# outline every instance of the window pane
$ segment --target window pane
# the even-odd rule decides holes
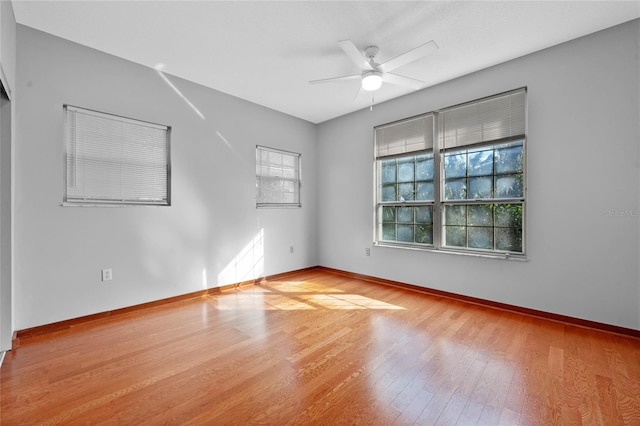
[[[382,225],[382,229],[383,233],[382,238],[384,240],[391,241],[395,241],[396,239],[396,233],[395,224],[386,224],[386,223]]]
[[[462,177],[466,176],[466,153],[457,153],[455,154],[446,154],[444,160],[445,178]]]
[[[413,226],[411,225],[398,225],[397,228],[397,241],[406,242],[412,242],[414,241],[413,236]]]
[[[382,214],[383,219],[383,223],[395,223],[395,207],[385,206],[383,208],[383,216]]]
[[[447,180],[445,183],[445,200],[454,200],[465,199],[467,194],[466,185],[466,179],[457,179],[453,180]]]
[[[432,213],[432,206],[419,206],[415,208],[415,219],[416,223],[423,223],[432,224],[433,220]]]
[[[508,173],[517,173],[523,171],[523,149],[522,142],[518,142],[517,146],[504,149],[496,149],[495,154],[495,168],[497,174]]]
[[[416,180],[432,180],[434,177],[434,166],[433,155],[429,155],[427,156],[421,156],[417,157],[416,170]]]
[[[413,221],[413,207],[398,207],[397,210],[397,221],[400,223],[412,223]]]
[[[491,175],[493,172],[493,149],[487,150],[475,151],[469,150],[468,159],[469,163],[468,168],[468,172],[469,176],[474,176]]]
[[[382,162],[381,173],[381,179],[382,183],[396,183],[396,160],[387,160]]]
[[[445,231],[446,237],[445,246],[462,247],[466,247],[466,226],[445,226]]]
[[[496,228],[495,231],[496,245],[495,250],[501,250],[517,252],[522,252],[522,230],[517,228]]]
[[[509,227],[520,228],[522,223],[522,204],[499,204],[494,206],[494,216],[495,226],[500,227]]]
[[[493,226],[493,209],[491,204],[487,204],[485,205],[471,205],[467,206],[468,218],[467,224],[471,226]]]
[[[505,198],[510,197],[517,198],[523,196],[523,175],[508,175],[504,176],[496,176],[496,198]]]
[[[414,200],[414,183],[403,183],[398,185],[399,196],[398,200],[401,201],[405,201]]]
[[[469,190],[468,197],[469,199],[486,198],[492,198],[492,189],[493,181],[492,177],[476,177],[474,178],[469,178]]]
[[[398,163],[398,182],[414,182],[414,162],[412,158],[410,161],[402,162]]]
[[[456,205],[454,206],[445,206],[445,225],[466,225],[466,205]]]
[[[382,187],[382,201],[396,201],[396,186],[394,185],[386,185]]]
[[[416,200],[434,200],[434,186],[433,182],[419,182],[417,185],[417,193]]]
[[[489,249],[493,249],[493,227],[468,227],[468,247],[473,248]]]
[[[423,244],[433,244],[433,230],[432,226],[422,225],[415,225],[415,242]]]

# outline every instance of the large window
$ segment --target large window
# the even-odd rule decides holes
[[[375,128],[376,158],[376,243],[409,247],[481,253],[493,255],[524,255],[525,168],[525,90],[522,89],[381,126]]]
[[[65,105],[65,187],[64,202],[68,204],[120,204],[169,205],[170,172],[169,153],[169,127]]]
[[[280,150],[261,146],[256,146],[256,203],[257,207],[300,207],[300,154]]]

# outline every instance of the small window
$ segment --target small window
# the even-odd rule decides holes
[[[300,154],[260,146],[256,146],[256,203],[257,207],[300,207]]]
[[[64,202],[69,204],[106,205],[170,205],[169,195],[170,181],[169,140],[169,127],[65,105],[65,186]]]

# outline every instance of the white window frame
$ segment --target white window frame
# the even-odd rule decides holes
[[[375,152],[374,157],[375,188],[374,223],[374,245],[503,258],[526,259],[526,114],[526,87],[412,117],[374,127]],[[522,173],[522,194],[511,198],[503,197],[446,200],[444,158],[448,154],[484,147],[515,143],[522,141],[523,168]],[[509,203],[521,205],[521,251],[517,251],[450,246],[445,245],[445,208],[455,205],[496,205]],[[393,201],[383,201],[382,165],[384,160],[405,159],[433,153],[433,200],[402,200],[397,192]],[[414,221],[410,224],[414,226],[413,242],[397,241],[383,238],[383,213],[385,206],[392,215],[395,211],[396,233],[399,223],[397,207],[413,207]],[[417,211],[424,206],[432,209],[432,241],[425,243],[417,242]],[[491,116],[487,119],[487,113],[468,114],[474,107],[482,110],[483,106],[489,105],[489,115],[496,112],[491,108],[501,109],[500,102],[508,102],[504,110],[498,112],[509,117]],[[413,129],[417,120],[429,120],[431,116],[434,123],[424,126],[425,137],[417,137]],[[414,191],[418,192],[417,175],[414,179]],[[456,113],[462,124],[456,124]],[[391,137],[387,136],[391,130],[396,132]],[[491,226],[496,231],[497,226],[493,222]],[[403,128],[406,134],[396,131]],[[396,177],[397,187],[400,178]]]
[[[170,127],[128,118],[64,104],[64,183],[63,206],[115,206],[138,205],[170,206],[171,173],[170,160]]]
[[[301,208],[301,154],[289,151],[256,145],[256,208]]]

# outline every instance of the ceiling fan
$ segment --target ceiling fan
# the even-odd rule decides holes
[[[432,40],[421,45],[407,52],[381,64],[375,63],[375,58],[379,51],[378,46],[370,46],[365,49],[363,54],[351,40],[344,40],[337,43],[347,55],[361,71],[361,73],[352,75],[310,81],[309,84],[317,84],[356,79],[361,79],[361,89],[372,92],[379,89],[384,82],[417,90],[423,87],[424,82],[419,80],[393,73],[391,71],[422,58],[438,50],[437,44]]]

